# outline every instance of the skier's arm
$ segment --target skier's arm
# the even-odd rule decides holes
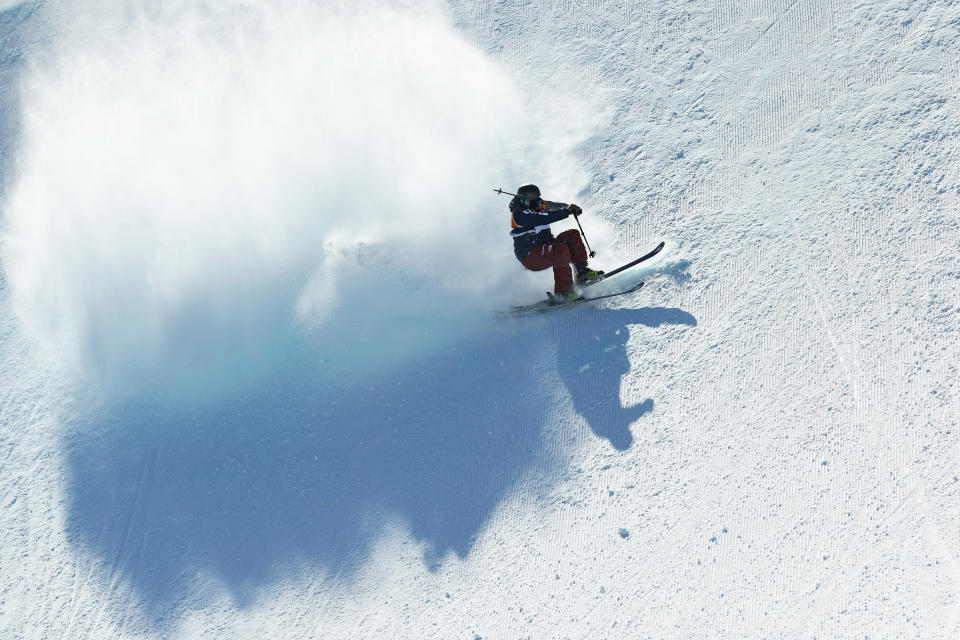
[[[544,201],[546,206],[546,210],[551,212],[556,211],[561,211],[566,212],[567,216],[571,215],[578,216],[582,214],[582,210],[577,204],[569,204],[556,202]]]
[[[557,212],[567,210],[569,206],[568,204],[564,203],[548,201],[543,201],[546,206],[546,212]],[[569,211],[566,211],[567,215],[569,215]]]
[[[514,221],[521,227],[548,225],[566,218],[570,215],[570,211],[566,209],[566,205],[561,203],[545,202],[547,209],[543,211],[537,211],[521,207],[513,212]]]

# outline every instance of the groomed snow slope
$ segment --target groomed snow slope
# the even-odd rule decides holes
[[[682,2],[469,2],[398,7],[237,2],[127,12],[109,3],[0,3],[0,168],[3,186],[0,308],[0,638],[699,638],[788,637],[954,638],[960,636],[960,481],[958,362],[960,358],[960,3],[816,0]],[[504,322],[489,310],[540,296],[550,276],[522,273],[510,253],[505,201],[488,190],[531,180],[551,199],[579,202],[598,266],[611,268],[667,239],[665,256],[632,276],[648,280],[639,294],[596,305]]]

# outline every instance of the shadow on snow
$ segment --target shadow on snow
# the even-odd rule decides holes
[[[606,310],[593,308],[533,320],[492,324],[488,335],[450,351],[406,362],[402,369],[348,381],[329,372],[301,372],[239,401],[210,410],[192,411],[140,401],[73,425],[64,447],[70,476],[68,534],[76,545],[94,552],[113,572],[120,571],[138,592],[151,623],[162,626],[200,570],[219,577],[241,605],[249,603],[260,587],[308,566],[347,580],[368,556],[387,519],[401,519],[424,548],[426,566],[435,569],[451,551],[463,558],[495,509],[531,468],[553,464],[545,445],[545,417],[562,397],[562,389],[542,388],[556,358],[557,371],[576,408],[596,434],[622,450],[631,444],[630,424],[653,408],[652,399],[624,408],[619,400],[620,378],[629,368],[625,345],[631,325],[696,324],[691,314],[675,309]]]
[[[654,328],[663,325],[696,325],[696,319],[689,313],[678,309],[662,308],[647,308],[638,310],[589,310],[573,330],[564,332],[558,344],[557,360],[558,372],[571,397],[575,409],[585,420],[596,435],[607,440],[618,450],[627,450],[634,440],[629,426],[645,414],[653,410],[654,403],[652,397],[631,406],[623,406],[620,399],[621,378],[631,370],[626,345],[631,336],[629,325],[641,325]]]

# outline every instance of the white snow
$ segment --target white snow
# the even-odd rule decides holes
[[[957,388],[960,353],[960,5],[949,1],[823,0],[584,2],[311,3],[307,2],[119,3],[0,2],[0,638],[586,638],[787,637],[954,638],[960,636],[960,393]],[[533,180],[549,199],[578,202],[597,265],[609,269],[668,240],[663,257],[623,278],[648,282],[638,294],[535,317],[495,319],[492,309],[541,297],[551,276],[524,272],[512,256],[505,199],[491,192]]]

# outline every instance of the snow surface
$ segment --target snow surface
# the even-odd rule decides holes
[[[232,0],[206,3],[0,1],[0,638],[451,638],[960,637],[960,393],[956,366],[960,358],[960,3],[918,0],[776,0],[634,3],[568,0],[395,3]],[[533,180],[550,199],[579,202],[598,266],[609,269],[667,239],[663,257],[627,276],[648,281],[638,294],[537,317],[497,320],[491,310],[541,297],[550,275],[525,273],[512,258],[505,200],[489,190]]]

